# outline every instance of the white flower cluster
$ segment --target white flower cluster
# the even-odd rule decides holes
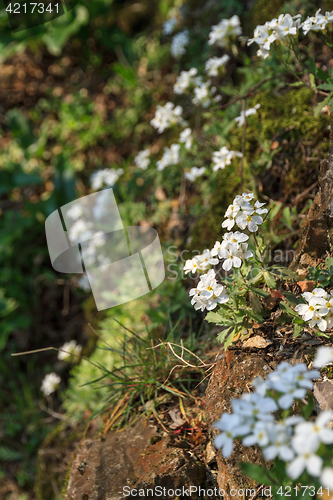
[[[163,156],[161,160],[157,161],[157,170],[160,171],[164,170],[165,167],[172,165],[177,165],[179,162],[179,156],[180,144],[173,144],[169,147],[165,147]]]
[[[61,378],[56,373],[52,372],[52,373],[46,375],[42,381],[41,390],[45,396],[48,396],[56,390],[61,381]]]
[[[230,165],[231,164],[231,160],[236,157],[242,157],[242,153],[229,150],[228,150],[226,146],[223,146],[220,150],[213,153],[212,160],[215,165],[213,167],[213,171],[215,172],[220,169],[224,169],[226,165]]]
[[[211,45],[216,44],[221,47],[228,47],[230,37],[234,36],[238,36],[242,34],[242,29],[240,25],[240,20],[238,16],[234,15],[230,20],[225,19],[221,20],[217,25],[213,26],[211,31],[209,35],[209,39],[208,43]]]
[[[174,36],[172,40],[171,47],[171,53],[174,58],[178,59],[187,52],[186,51],[185,47],[189,44],[189,39],[188,30],[184,31],[179,33]]]
[[[225,65],[230,59],[229,55],[226,54],[221,57],[213,57],[207,60],[205,65],[205,69],[206,73],[210,76],[217,76],[220,68],[225,66]]]
[[[304,292],[302,296],[308,304],[300,304],[295,307],[295,309],[304,321],[308,321],[311,328],[317,327],[323,332],[333,327],[333,290],[329,295],[323,288],[316,288],[311,292]]]
[[[278,457],[287,463],[286,471],[290,478],[297,479],[306,470],[312,476],[319,477],[324,487],[332,487],[332,467],[323,467],[323,459],[316,453],[321,443],[328,444],[333,444],[333,430],[326,427],[333,415],[332,411],[323,411],[314,422],[307,422],[301,417],[297,416],[289,417],[276,421],[273,413],[279,409],[290,409],[295,400],[300,400],[304,398],[308,389],[314,388],[312,380],[320,377],[319,371],[313,370],[309,371],[304,363],[291,366],[287,361],[278,365],[276,370],[268,375],[265,381],[259,376],[252,382],[256,392],[244,394],[240,399],[233,399],[231,403],[233,414],[224,413],[219,421],[214,426],[223,432],[214,439],[215,446],[222,449],[223,454],[227,459],[233,451],[233,442],[235,437],[242,437],[242,442],[246,446],[260,445],[265,460],[272,460]],[[265,396],[268,390],[275,395],[275,399]]]
[[[315,15],[316,16],[309,17],[301,24],[304,34],[307,34],[310,30],[317,31],[322,30],[322,31],[326,29],[327,24],[333,21],[333,11],[329,12],[326,12],[325,15],[321,14],[321,9],[318,9]]]
[[[190,171],[191,172],[185,172],[185,178],[191,182],[193,182],[199,177],[203,175],[206,170],[205,166],[200,168],[196,167],[192,167]]]
[[[105,169],[97,171],[92,174],[90,178],[92,189],[97,190],[101,189],[104,185],[107,187],[113,187],[120,177],[124,172],[123,168],[116,169],[110,168],[112,169]]]
[[[213,95],[214,95],[216,91],[216,87],[212,87],[210,88],[211,81],[209,80],[206,82],[202,82],[197,86],[194,89],[194,97],[191,101],[196,105],[200,105],[204,108],[205,108],[209,107],[212,101]],[[219,96],[218,96],[214,98],[215,103],[221,97]]]
[[[243,126],[245,124],[245,120],[248,116],[256,114],[257,110],[258,109],[260,108],[260,104],[258,104],[253,107],[254,108],[250,108],[244,111],[241,111],[241,112],[240,116],[235,119],[235,120],[239,127]]]
[[[73,355],[75,359],[75,357],[80,355],[82,348],[82,346],[77,344],[76,340],[71,340],[73,341],[66,342],[60,349],[58,353],[58,359],[61,360],[65,360],[71,358]]]
[[[263,222],[261,215],[269,211],[265,208],[260,208],[266,204],[256,201],[253,206],[250,202],[254,197],[254,193],[244,193],[241,195],[237,195],[225,213],[226,220],[222,223],[222,227],[227,229],[229,231],[233,228],[236,223],[240,229],[245,230],[246,228],[251,232],[256,232],[258,228]]]
[[[248,241],[249,236],[243,233],[237,232],[231,232],[224,234],[223,239],[221,243],[217,241],[214,246],[211,252],[213,256],[217,255],[221,259],[225,259],[223,263],[222,268],[226,271],[230,271],[232,267],[239,268],[241,267],[243,261],[248,258],[253,257],[253,253],[247,250],[248,244],[243,242]]]
[[[177,18],[175,17],[173,17],[163,23],[163,34],[166,35],[170,35],[173,33],[178,22]]]
[[[184,268],[184,273],[187,274],[190,272],[194,273],[198,271],[201,272],[205,272],[210,269],[212,265],[216,265],[219,261],[218,258],[214,257],[209,249],[205,249],[201,255],[197,255],[193,258],[186,261]]]
[[[134,160],[135,165],[139,168],[143,170],[146,170],[148,167],[150,163],[150,159],[149,158],[151,152],[149,147],[147,149],[140,151],[136,156]]]
[[[196,77],[198,69],[194,67],[187,71],[181,71],[180,75],[179,75],[175,84],[174,85],[173,89],[176,94],[184,94],[187,89],[192,86],[199,85],[202,83],[202,77]]]
[[[277,40],[282,40],[289,35],[296,36],[300,28],[302,28],[305,35],[311,30],[316,31],[324,31],[329,23],[333,23],[333,11],[324,13],[325,15],[321,14],[321,9],[318,9],[315,15],[316,16],[308,17],[302,24],[300,20],[300,14],[292,17],[290,14],[281,14],[279,18],[275,18],[265,23],[265,25],[258,25],[254,31],[254,37],[248,40],[248,45],[249,45],[255,42],[259,45],[259,49],[256,54],[266,59],[270,54],[270,46]]]
[[[185,145],[185,149],[191,149],[193,140],[192,135],[192,130],[189,128],[185,128],[181,133],[179,139],[179,143],[184,143]]]
[[[217,283],[215,272],[213,269],[210,269],[207,274],[201,276],[197,288],[192,288],[189,293],[190,296],[192,296],[191,304],[193,305],[195,310],[199,310],[204,311],[206,308],[208,311],[214,309],[218,303],[221,304],[226,303],[229,299],[224,286]]]
[[[150,123],[154,128],[156,128],[158,133],[162,133],[165,129],[171,126],[182,122],[182,115],[183,109],[180,105],[175,107],[173,103],[169,102],[164,105],[165,106],[157,105],[155,116]]]
[[[291,35],[295,36],[296,35],[300,25],[299,15],[293,17],[289,14],[281,14],[278,19],[275,18],[270,21],[265,23],[265,25],[260,25],[255,28],[253,38],[248,40],[248,46],[254,42],[256,42],[259,46],[259,50],[257,51],[257,55],[262,57],[265,59],[270,55],[270,45],[277,40],[283,40],[286,36]]]

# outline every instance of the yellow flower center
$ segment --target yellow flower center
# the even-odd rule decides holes
[[[212,291],[213,290],[211,286],[208,286],[207,289],[208,291]]]
[[[310,305],[312,306],[309,306],[309,310],[312,311],[314,311],[314,306]]]
[[[249,214],[249,216],[247,216],[247,220],[249,223],[252,219],[252,218]]]

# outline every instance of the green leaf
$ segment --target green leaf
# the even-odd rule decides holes
[[[309,61],[310,71],[313,75],[315,75],[317,71],[317,68],[315,62],[313,58],[309,57]]]
[[[314,409],[314,401],[312,396],[311,393],[309,393],[308,398],[308,403],[302,407],[302,413],[303,415],[306,420],[310,417]]]
[[[315,90],[317,89],[315,81],[315,77],[311,72],[309,75],[310,83],[311,87]]]
[[[297,324],[295,324],[293,331],[293,337],[296,338],[300,336],[303,330],[303,325]]]
[[[224,347],[225,351],[232,343],[237,333],[235,328],[229,335],[226,340],[223,347]]]
[[[233,327],[229,327],[222,331],[217,334],[217,340],[221,343],[225,340],[226,336],[231,332],[232,328]]]
[[[248,308],[247,312],[249,316],[257,322],[259,323],[263,322],[264,318],[259,314],[249,309]]]
[[[320,84],[318,87],[319,89],[324,90],[331,92],[333,91],[333,85],[329,83],[324,83],[326,84]]]
[[[327,81],[329,81],[329,74],[324,71],[320,68],[317,68],[316,77],[326,82]]]
[[[276,281],[273,276],[272,274],[267,271],[264,271],[263,274],[264,280],[267,286],[271,288],[275,288],[276,286]]]
[[[315,107],[314,112],[315,117],[318,117],[322,109],[325,105],[327,105],[330,100],[331,96],[331,94],[328,96],[321,102]]]
[[[325,259],[325,263],[329,269],[330,268],[333,267],[333,258],[331,257]]]
[[[252,286],[250,286],[250,290],[256,294],[257,295],[261,297],[266,297],[270,296],[270,293],[262,289]]]
[[[263,309],[262,304],[256,293],[255,293],[251,291],[249,294],[249,298],[250,302],[252,308],[255,313],[260,313],[262,310]]]
[[[217,313],[211,311],[209,312],[208,312],[205,318],[208,322],[217,324],[221,324],[223,321],[223,319],[221,315]]]
[[[241,468],[243,473],[250,478],[257,482],[261,484],[271,485],[272,481],[264,469],[260,466],[256,464],[248,463],[240,463]]]
[[[295,316],[295,312],[286,302],[282,301],[280,303],[280,308],[284,311],[290,315]]]

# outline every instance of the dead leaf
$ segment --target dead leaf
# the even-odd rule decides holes
[[[256,337],[252,337],[244,342],[243,343],[243,347],[247,347],[264,348],[271,344],[272,344],[272,342],[263,338],[264,337],[258,336],[254,336]]]
[[[155,196],[158,201],[164,201],[166,199],[166,195],[162,187],[160,186],[158,186],[155,192]]]
[[[181,414],[180,410],[176,409],[169,411],[169,414],[173,422],[169,427],[172,429],[176,429],[180,427],[186,423],[186,421],[185,420],[181,418]]]
[[[315,285],[315,282],[313,281],[308,281],[304,280],[306,281],[301,281],[297,282],[303,293],[304,292],[308,292],[312,290]]]
[[[270,148],[271,150],[275,150],[279,147],[279,143],[278,141],[274,141],[271,146]]]

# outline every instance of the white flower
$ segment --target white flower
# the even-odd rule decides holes
[[[202,82],[196,87],[194,89],[194,97],[191,101],[196,105],[200,105],[205,108],[207,108],[211,103],[212,89],[209,89],[210,84],[210,80],[209,79],[206,83]]]
[[[204,271],[202,270],[207,270],[212,266],[210,265],[215,265],[219,262],[217,258],[214,257],[209,249],[205,249],[202,254],[197,256],[198,261],[199,265],[199,270]],[[214,275],[215,277],[215,272]]]
[[[264,213],[268,213],[268,209],[262,209],[261,207],[266,204],[265,203],[261,203],[257,200],[254,205],[255,213],[260,215]]]
[[[256,110],[260,108],[260,104],[258,104],[253,107],[254,108],[250,108],[244,112],[242,110],[240,116],[235,119],[235,120],[238,124],[239,127],[244,125],[245,123],[245,118],[251,115],[257,114],[255,113],[258,111]]]
[[[205,166],[200,168],[196,167],[192,167],[190,171],[191,172],[185,172],[185,178],[190,181],[193,182],[199,177],[203,175],[206,170]]]
[[[247,393],[243,394],[240,400],[232,399],[232,405],[233,411],[239,415],[246,418],[251,417],[259,420],[270,421],[274,418],[271,413],[278,409],[276,402],[272,398],[268,397],[264,397],[259,394],[255,393]]]
[[[74,205],[66,212],[66,216],[72,219],[72,220],[76,220],[77,219],[83,215],[83,207],[79,205]]]
[[[101,189],[104,185],[108,187],[113,187],[119,178],[124,172],[123,168],[116,169],[110,168],[112,169],[104,169],[93,173],[90,178],[92,189],[97,190]]]
[[[173,17],[163,23],[163,34],[166,35],[171,35],[173,32],[176,26],[178,21],[176,17]]]
[[[216,44],[221,47],[227,47],[229,43],[229,38],[233,36],[237,36],[242,34],[242,29],[240,25],[240,21],[238,16],[234,15],[230,20],[225,19],[221,20],[219,24],[213,26],[209,35],[209,39],[208,44],[213,45],[211,44]]]
[[[304,292],[302,295],[307,302],[309,302],[313,297],[320,298],[327,298],[327,293],[324,289],[320,288],[316,288],[311,292]]]
[[[193,274],[199,270],[198,265],[199,267],[199,261],[196,256],[194,258],[186,260],[186,261],[185,265],[183,269],[185,274],[187,274],[190,272],[194,273]]]
[[[52,373],[46,375],[43,380],[42,382],[41,389],[45,396],[49,396],[50,394],[54,392],[60,383],[61,379],[56,373],[52,372]]]
[[[223,236],[223,241],[224,243],[223,248],[226,248],[233,244],[238,244],[246,242],[249,238],[249,236],[244,233],[242,233],[238,231],[234,232],[225,233]]]
[[[320,479],[321,484],[326,488],[332,489],[333,491],[333,467],[324,467],[321,474]]]
[[[267,428],[269,439],[269,445],[262,450],[263,455],[266,460],[272,460],[279,456],[283,461],[287,462],[291,461],[294,457],[294,453],[290,445],[291,432],[290,428],[282,423],[268,423]]]
[[[313,328],[316,326],[323,332],[326,331],[327,327],[327,321],[318,313],[316,313],[310,321],[309,324],[310,327]]]
[[[215,273],[213,269],[211,269],[205,274],[200,277],[200,281],[197,287],[190,290],[189,295],[193,297],[191,303],[197,311],[199,309],[204,311],[204,309],[211,310],[215,308],[218,303],[222,304],[228,301],[229,299],[224,286],[218,284],[215,278]]]
[[[214,440],[214,444],[217,449],[222,448],[222,453],[225,458],[229,458],[232,453],[233,449],[233,440],[237,433],[237,429],[240,423],[240,419],[238,415],[232,415],[228,413],[223,413],[219,421],[214,423],[214,427],[224,432],[218,435]]]
[[[298,304],[295,308],[295,309],[302,318],[304,321],[308,321],[312,319],[317,312],[320,306],[325,304],[325,299],[321,299],[316,297],[312,297],[309,302],[308,304]],[[322,300],[322,304],[318,304],[317,302],[318,300]]]
[[[188,30],[179,33],[173,37],[171,45],[171,55],[177,59],[179,58],[186,53],[185,47],[189,44],[189,41]]]
[[[173,88],[174,92],[177,94],[182,94],[192,85],[201,83],[201,77],[197,78],[193,78],[196,76],[197,72],[197,68],[194,68],[194,67],[187,71],[181,71],[181,72]]]
[[[165,167],[172,165],[177,165],[179,162],[179,155],[180,145],[178,144],[173,144],[169,147],[171,148],[165,147],[164,149],[164,153],[162,158],[156,163],[158,172],[159,171],[163,171]]]
[[[215,151],[213,154],[212,160],[215,164],[213,168],[214,173],[216,170],[220,169],[224,169],[226,165],[230,165],[231,164],[231,160],[235,157],[242,157],[242,153],[229,150],[228,150],[226,146],[223,146],[219,151]]]
[[[81,241],[86,240],[87,240],[93,237],[93,234],[91,230],[92,228],[92,224],[91,222],[87,222],[81,219],[75,221],[73,225],[69,228],[69,236],[71,241],[76,241],[79,237]]]
[[[82,289],[87,292],[92,290],[91,289],[90,284],[87,274],[85,273],[78,281],[78,287]]]
[[[220,249],[218,253],[220,258],[225,259],[223,263],[222,267],[225,271],[229,271],[232,267],[240,268],[242,264],[242,260],[241,259],[238,255],[238,251],[239,249],[237,244],[233,244],[226,248]]]
[[[142,170],[146,170],[150,163],[150,158],[149,160],[150,152],[150,148],[148,148],[144,150],[139,152],[135,158],[134,161],[137,167],[141,168]]]
[[[219,72],[219,68],[225,65],[230,59],[230,57],[226,54],[219,58],[217,57],[213,57],[207,60],[205,65],[205,69],[206,73],[210,76],[217,76]]]
[[[250,212],[244,213],[241,214],[236,217],[236,222],[239,227],[243,230],[247,228],[251,232],[256,232],[258,229],[258,225],[260,225],[263,223],[263,219],[259,216],[255,215],[253,215],[254,211],[251,210]]]
[[[315,358],[313,362],[313,366],[317,368],[321,368],[326,365],[332,362],[333,362],[333,347],[325,346],[319,348],[316,354]]]
[[[252,382],[253,387],[255,388],[255,392],[261,395],[261,396],[265,396],[268,389],[268,384],[261,376],[257,376]]]
[[[262,447],[267,445],[269,442],[268,431],[266,422],[265,422],[260,421],[255,424],[254,430],[253,428],[252,434],[250,434],[243,439],[243,444],[246,446],[252,446],[256,444],[257,444]]]
[[[154,128],[156,128],[158,133],[162,133],[165,129],[171,126],[182,122],[182,115],[183,109],[180,105],[175,107],[173,103],[169,102],[163,106],[157,105],[155,116],[150,123]]]
[[[290,14],[286,14],[284,15],[280,15],[278,19],[278,22],[276,28],[276,33],[279,38],[283,38],[288,35],[296,35],[297,33],[297,29],[295,26],[295,22],[293,18]]]
[[[76,340],[72,340],[72,341],[67,342],[61,347],[59,352],[58,353],[58,359],[61,360],[65,360],[73,355],[75,356],[79,356],[81,352],[82,348],[82,346],[77,344]]]
[[[190,128],[186,128],[181,132],[179,140],[180,143],[185,143],[185,148],[187,149],[191,149],[193,140],[192,135],[192,131]]]
[[[287,473],[291,479],[297,479],[303,472],[306,469],[309,474],[316,477],[320,475],[323,463],[322,458],[315,454],[318,448],[317,441],[309,439],[304,439],[304,436],[300,435],[301,436],[295,436],[292,440],[292,446],[297,456],[287,467]]]
[[[321,412],[314,422],[303,422],[299,424],[295,427],[295,435],[303,437],[303,439],[308,440],[308,439],[316,441],[318,448],[321,443],[328,444],[333,444],[333,430],[326,427],[331,420],[333,415],[333,411],[327,410]]]

